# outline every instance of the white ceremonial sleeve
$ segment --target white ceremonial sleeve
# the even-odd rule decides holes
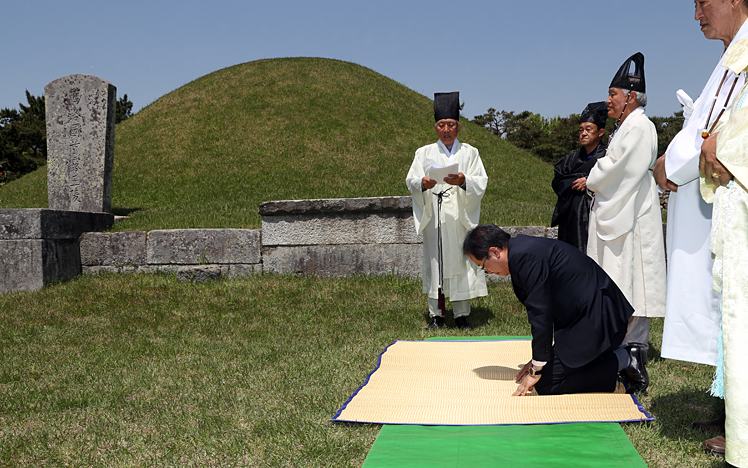
[[[457,187],[458,196],[460,200],[460,204],[463,208],[459,213],[459,222],[468,230],[475,228],[480,223],[480,216],[481,202],[486,190],[488,178],[477,149],[470,147],[474,154],[466,161],[460,160],[460,170],[465,176],[465,191]]]
[[[734,101],[738,91],[745,82],[745,77],[741,74],[731,94],[730,92],[735,77],[734,73],[729,73],[721,88],[719,87],[727,68],[721,65],[723,53],[699,97],[694,103],[694,110],[684,127],[674,138],[666,150],[665,169],[668,179],[680,186],[699,178],[698,165],[702,140],[701,133],[705,126],[710,125],[714,122],[730,96],[726,108],[729,109]],[[745,21],[728,47],[727,51],[741,39],[748,38],[748,21]],[[715,95],[719,88],[719,92],[710,118],[710,112]]]
[[[596,194],[592,208],[595,212],[597,233],[601,240],[608,241],[615,239],[632,230],[639,215],[647,210],[652,204],[649,194],[653,180],[649,170],[653,167],[656,154],[656,131],[644,114],[628,116],[632,121],[615,136],[608,149],[606,156],[598,160],[587,178],[587,188]]]
[[[696,179],[699,177],[698,164],[701,144],[703,141],[701,134],[701,126],[694,123],[683,128],[671,142],[666,151],[665,170],[668,179],[677,185],[683,185]]]
[[[432,201],[431,199],[432,195],[432,190],[423,190],[422,184],[422,180],[426,175],[424,165],[424,148],[420,148],[415,155],[414,160],[406,177],[406,184],[412,196],[412,205],[414,217],[414,221],[417,234],[421,234],[433,216]]]

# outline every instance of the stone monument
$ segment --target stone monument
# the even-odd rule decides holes
[[[92,75],[74,74],[54,80],[45,86],[47,139],[47,168],[49,208],[55,210],[97,212],[111,212],[111,199],[113,164],[116,94],[116,86]]]
[[[48,159],[48,195],[49,209],[0,209],[0,292],[37,290],[49,284],[74,277],[82,272],[80,249],[78,239],[83,232],[103,230],[112,226],[114,219],[111,208],[116,88],[105,80],[89,75],[70,75],[50,82],[45,88]]]

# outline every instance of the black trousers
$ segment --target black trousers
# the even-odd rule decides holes
[[[535,387],[539,395],[554,395],[580,393],[603,392],[610,393],[615,391],[618,373],[618,360],[615,354],[611,351],[604,353],[586,365],[578,368],[571,368],[562,364],[555,352],[555,346],[551,350],[551,358],[544,367],[542,375]]]

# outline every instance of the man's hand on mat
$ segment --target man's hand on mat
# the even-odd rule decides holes
[[[518,388],[511,396],[524,396],[533,390],[535,384],[539,381],[541,377],[540,375],[532,376],[529,375],[529,370],[532,365],[532,360],[525,365],[515,378],[515,382],[521,382]]]

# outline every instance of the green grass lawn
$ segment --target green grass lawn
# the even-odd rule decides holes
[[[0,295],[0,466],[200,466],[317,467],[360,466],[378,433],[378,425],[334,424],[328,421],[374,368],[380,351],[395,340],[421,340],[434,335],[461,335],[456,329],[424,332],[426,301],[419,281],[389,276],[336,279],[265,275],[200,284],[179,283],[172,274],[84,277],[35,292]],[[189,83],[151,104],[116,128],[113,212],[131,217],[112,228],[118,231],[187,228],[260,228],[258,204],[269,200],[407,195],[404,180],[417,147],[436,141],[431,100],[363,66],[329,59],[298,58],[263,60],[223,69]],[[658,421],[623,427],[650,467],[721,466],[721,461],[700,453],[700,442],[708,436],[690,429],[690,421],[710,416],[715,402],[705,393],[712,371],[710,367],[658,359],[662,322],[654,320],[652,337],[651,390],[641,401]],[[489,179],[480,221],[502,225],[548,225],[556,199],[550,187],[553,167],[465,120],[459,139],[479,148]],[[529,335],[525,312],[506,284],[491,284],[488,298],[473,301],[474,335]],[[0,208],[47,208],[46,167],[0,188]]]
[[[87,276],[30,293],[0,295],[0,466],[99,466],[103,467],[164,466],[338,467],[361,466],[378,432],[379,425],[330,423],[330,419],[373,369],[382,350],[396,340],[422,340],[433,335],[529,335],[525,312],[506,283],[490,284],[488,297],[473,301],[473,332],[453,330],[424,331],[426,303],[419,281],[390,276],[335,279],[266,275],[198,284],[178,282],[173,274]],[[690,428],[691,421],[711,416],[716,402],[705,393],[712,371],[711,367],[659,359],[662,321],[655,319],[652,334],[651,390],[640,399],[657,422],[622,425],[649,467],[718,467],[723,462],[700,452],[700,442],[708,436]]]

